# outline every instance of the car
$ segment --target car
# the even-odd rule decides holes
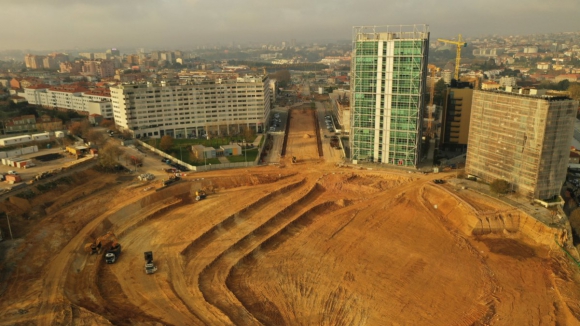
[[[11,170],[6,173],[9,175],[15,175],[19,174],[15,171],[14,171]]]
[[[270,127],[270,131],[275,131],[275,127]]]
[[[445,182],[444,180],[440,179],[436,179],[434,180],[433,180],[435,184],[444,184]]]

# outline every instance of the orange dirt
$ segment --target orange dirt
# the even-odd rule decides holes
[[[29,202],[1,203],[15,211],[14,221],[21,239],[0,243],[0,325],[231,325],[580,325],[580,274],[552,241],[563,232],[539,225],[519,211],[467,190],[456,193],[444,186],[433,185],[432,179],[445,178],[445,174],[427,175],[339,168],[318,157],[316,137],[304,138],[305,134],[315,135],[311,114],[295,110],[286,155],[297,156],[301,164],[196,173],[161,191],[143,191],[151,185],[90,171],[75,176],[75,183],[55,189],[52,196],[42,195]],[[101,255],[86,255],[82,246],[108,231],[115,231],[123,250],[116,264],[106,265]],[[144,273],[143,251],[153,251],[157,272],[151,276]],[[199,188],[212,189],[205,200],[195,202],[193,193]]]

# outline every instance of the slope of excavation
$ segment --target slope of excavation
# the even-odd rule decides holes
[[[317,219],[309,226],[271,251],[261,251],[234,268],[229,284],[236,283],[231,288],[249,312],[265,324],[289,325],[298,324],[381,324],[387,321],[397,324],[460,324],[487,323],[518,311],[509,324],[538,324],[544,313],[551,314],[550,305],[546,305],[547,311],[528,311],[515,302],[505,304],[496,298],[503,292],[506,297],[523,296],[515,289],[527,287],[529,282],[533,293],[549,293],[551,285],[541,281],[543,274],[528,270],[523,280],[499,278],[501,266],[498,261],[490,265],[488,250],[483,253],[459,234],[453,234],[439,223],[439,218],[425,211],[424,206],[414,200],[419,197],[416,191],[397,197],[378,197],[365,207],[364,202],[339,210],[334,214]],[[502,272],[516,276],[531,262],[510,259],[513,269]],[[549,295],[528,307],[536,307],[538,302],[553,302],[557,298]],[[502,311],[509,306],[513,311]],[[532,266],[541,267],[532,262]]]
[[[203,290],[200,275],[204,269],[221,254],[242,238],[264,223],[279,211],[283,209],[289,204],[298,200],[306,195],[309,191],[310,186],[302,181],[275,193],[265,199],[259,201],[245,209],[238,212],[215,227],[210,231],[213,238],[211,242],[201,241],[196,241],[184,252],[186,264],[186,269],[192,273],[188,275],[188,280],[189,288],[194,296],[205,303],[195,309],[206,309],[207,311],[200,311],[200,314],[208,316],[215,315],[221,319],[227,319],[213,306],[207,304],[200,290]]]
[[[322,194],[322,189],[318,186],[315,183],[304,196],[295,201],[291,204],[281,209],[270,218],[224,251],[201,272],[199,279],[200,289],[208,302],[217,307],[229,316],[230,319],[236,324],[245,324],[254,319],[226,287],[226,279],[230,270],[240,259],[258,246],[264,241],[294,220],[299,217],[300,213],[308,209],[309,205],[317,199]],[[270,210],[272,214],[276,211]]]
[[[235,189],[222,191],[218,194],[211,195],[205,200],[181,207],[174,210],[163,218],[148,220],[138,228],[130,230],[123,238],[125,256],[114,266],[120,286],[120,291],[125,294],[130,305],[137,306],[149,315],[166,323],[173,324],[201,324],[208,316],[196,312],[205,301],[197,289],[197,296],[191,294],[184,278],[184,263],[180,261],[178,253],[184,251],[190,242],[205,233],[211,223],[219,223],[217,219],[226,217],[248,206],[250,200],[261,201],[263,196],[271,193],[272,185],[255,186],[251,189]],[[143,250],[151,250],[155,253],[159,271],[152,276],[144,274],[142,256]],[[301,179],[295,178],[281,179],[282,184],[276,187],[284,190],[290,185],[302,183]],[[158,300],[147,300],[143,293],[159,293]]]

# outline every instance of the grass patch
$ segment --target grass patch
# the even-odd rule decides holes
[[[245,157],[243,152],[242,155],[232,156],[226,156],[229,162],[233,163],[242,162],[252,162],[257,158],[258,154],[258,150],[257,148],[253,148],[253,149],[246,150]]]

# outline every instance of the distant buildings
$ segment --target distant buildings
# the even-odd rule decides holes
[[[20,94],[25,97],[30,104],[40,105],[49,108],[57,108],[74,110],[88,114],[99,114],[106,118],[113,118],[113,112],[111,102],[111,98],[109,90],[104,88],[99,88],[91,90],[76,84],[56,86],[42,85],[31,86],[24,89],[24,94]]]
[[[52,118],[48,115],[44,115],[37,119],[34,115],[23,115],[25,116],[16,117],[6,121],[4,130],[6,134],[15,133],[23,133],[37,131],[55,131],[62,130],[63,128],[62,120],[57,118]]]
[[[490,183],[497,179],[504,179],[512,184],[514,190],[528,197],[539,199],[550,199],[559,194],[566,174],[571,141],[578,102],[562,96],[558,97],[542,95],[536,90],[528,90],[530,94],[524,94],[524,89],[513,93],[511,87],[507,87],[505,91],[474,91],[467,153],[466,172]]]
[[[61,62],[65,62],[69,59],[67,54],[59,53],[52,53],[46,56],[27,54],[24,59],[25,64],[28,69],[58,69]]]
[[[427,25],[416,25],[402,26],[383,26],[353,27],[353,46],[351,72],[351,131],[350,144],[353,162],[375,162],[407,166],[417,166],[420,157],[422,124],[426,95],[427,58],[429,42],[429,33]]]
[[[249,128],[257,132],[264,131],[264,123],[270,111],[270,88],[267,76],[247,76],[233,79],[212,78],[208,77],[198,80],[185,80],[173,82],[126,84],[111,87],[111,95],[113,106],[115,123],[122,129],[130,130],[137,138],[144,137],[158,138],[167,135],[177,138],[190,138],[208,135],[212,136],[238,134]]]

